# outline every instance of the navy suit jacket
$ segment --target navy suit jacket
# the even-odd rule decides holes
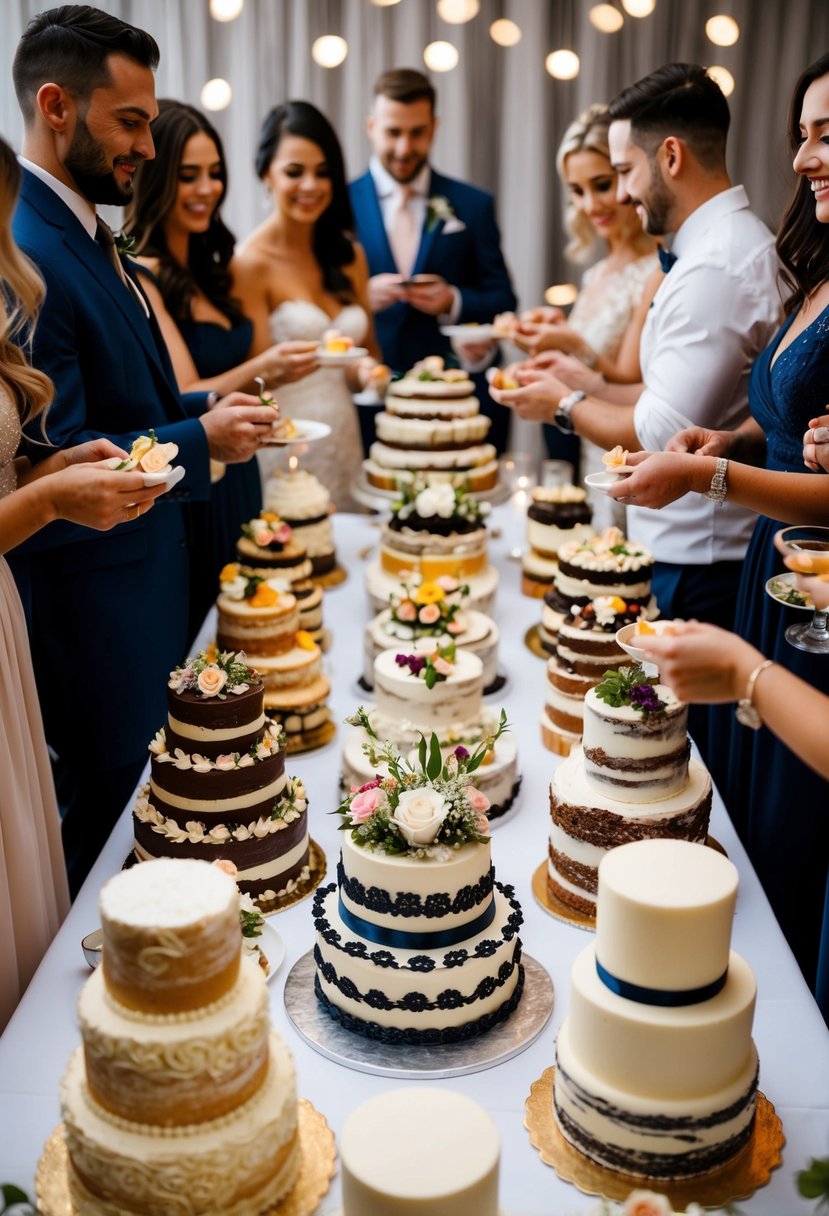
[[[196,415],[204,409],[205,394],[179,395],[162,335],[127,289],[103,251],[52,189],[26,170],[13,225],[15,240],[39,268],[48,289],[33,340],[32,362],[53,380],[56,394],[45,420],[48,440],[61,449],[103,434],[128,450],[133,438],[153,427],[160,440],[175,442],[187,474],[168,502],[163,495],[151,512],[105,533],[62,522],[51,524],[9,556],[30,622],[33,656],[48,742],[64,760],[107,769],[138,762],[165,716],[167,673],[185,657],[189,568],[181,500],[209,498],[209,455],[206,435]],[[51,451],[30,441],[40,437],[40,420],[29,427],[25,452],[37,461]]]
[[[517,301],[502,253],[492,196],[475,187],[432,171],[428,196],[446,198],[454,214],[447,233],[445,221],[424,225],[413,274],[437,273],[460,290],[462,304],[458,323],[490,322],[497,313],[514,309]],[[441,334],[438,320],[401,301],[374,315],[377,333],[384,360],[398,373],[409,369],[416,361],[428,355],[450,353],[450,340]],[[358,237],[365,250],[371,277],[381,273],[398,273],[384,227],[379,202],[371,172],[367,172],[349,187]]]

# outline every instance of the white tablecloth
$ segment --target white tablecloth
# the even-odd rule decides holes
[[[441,1083],[468,1095],[489,1109],[502,1132],[501,1197],[509,1216],[584,1216],[597,1206],[543,1166],[523,1126],[524,1103],[532,1083],[554,1060],[554,1037],[568,1006],[569,973],[573,958],[590,940],[585,933],[550,918],[533,900],[530,875],[545,857],[548,825],[548,783],[557,760],[540,745],[538,720],[544,694],[544,664],[524,648],[524,633],[540,616],[540,603],[520,596],[520,566],[508,558],[510,547],[520,541],[521,521],[510,503],[492,514],[491,558],[502,573],[495,614],[502,630],[500,665],[509,682],[496,701],[506,706],[517,740],[524,781],[517,815],[494,831],[493,858],[500,879],[513,884],[524,909],[524,948],[550,971],[557,992],[553,1018],[538,1040],[518,1057],[497,1068]],[[783,1163],[769,1185],[739,1207],[750,1216],[794,1216],[814,1209],[796,1195],[793,1176],[811,1157],[829,1154],[829,1036],[719,799],[715,800],[711,829],[739,869],[741,879],[732,944],[750,963],[759,982],[755,1032],[761,1063],[760,1086],[782,1115],[787,1142]],[[130,815],[125,812],[0,1042],[0,1182],[13,1182],[32,1193],[34,1171],[42,1146],[59,1119],[58,1084],[70,1052],[80,1041],[75,1019],[75,1000],[88,972],[79,946],[82,936],[97,926],[96,900],[101,884],[120,867],[131,846]],[[422,1083],[393,1081],[342,1068],[318,1055],[296,1034],[283,1009],[283,985],[290,968],[314,944],[310,902],[306,900],[269,921],[286,941],[286,959],[270,986],[272,1017],[295,1053],[300,1092],[325,1114],[337,1135],[350,1109],[388,1086]],[[331,703],[337,723],[367,697],[355,685],[362,663],[362,631],[369,612],[362,582],[365,546],[378,543],[377,521],[367,517],[336,516],[335,529],[339,559],[350,573],[346,584],[325,594],[325,621],[335,640],[325,663],[333,685]],[[339,726],[336,740],[320,751],[288,760],[288,771],[301,775],[309,791],[312,836],[324,847],[332,874],[338,850],[336,806],[339,749],[348,726]],[[339,1204],[339,1182],[336,1178],[322,1212]]]

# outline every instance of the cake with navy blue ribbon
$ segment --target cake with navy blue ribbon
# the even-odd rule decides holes
[[[558,1034],[553,1103],[555,1117],[563,1136],[592,1161],[623,1173],[657,1179],[684,1179],[706,1173],[729,1161],[748,1141],[753,1130],[759,1064],[751,1033],[757,985],[749,965],[729,947],[738,880],[736,868],[725,857],[705,846],[674,840],[648,840],[627,844],[608,854],[600,864],[596,940],[575,959],[571,974],[570,1008]]]
[[[513,1013],[524,987],[519,930],[523,916],[511,888],[496,882],[492,866],[486,796],[474,787],[470,778],[506,725],[503,715],[498,730],[472,753],[462,747],[444,758],[436,736],[421,745],[416,764],[400,758],[393,745],[379,743],[363,710],[352,720],[367,732],[374,763],[389,774],[352,789],[339,809],[343,822],[342,850],[335,882],[317,891],[314,905],[317,998],[327,1012],[349,1030],[390,1043],[438,1043],[465,1040],[484,1032]]]

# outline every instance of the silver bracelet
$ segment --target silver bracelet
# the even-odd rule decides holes
[[[725,501],[727,494],[726,472],[727,474],[728,459],[718,457],[715,470],[709,490],[705,493],[705,497],[714,502],[720,504]]]

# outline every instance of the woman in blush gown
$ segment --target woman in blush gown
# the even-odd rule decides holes
[[[829,155],[826,120],[829,109],[829,55],[825,55],[803,74],[795,89],[789,121],[789,139],[799,182],[778,234],[777,247],[787,291],[785,323],[753,366],[749,387],[752,418],[735,432],[685,431],[671,441],[674,451],[633,459],[642,466],[613,493],[636,497],[637,505],[660,507],[688,492],[709,490],[718,459],[727,458],[726,487],[728,498],[756,511],[759,516],[745,559],[735,614],[735,632],[761,653],[824,693],[829,693],[829,656],[798,650],[785,639],[786,628],[802,616],[764,594],[766,581],[785,572],[773,536],[788,523],[829,527],[829,480],[823,472],[804,472],[803,435],[825,409],[829,379]],[[736,720],[733,707],[712,709],[711,770],[788,941],[829,1023],[829,783],[764,727],[753,731]],[[739,462],[752,455],[761,467]]]
[[[30,367],[16,342],[33,323],[44,291],[39,276],[12,243],[10,223],[22,174],[11,148],[0,138],[0,384],[0,691],[0,1033],[8,1020],[68,910],[69,897],[61,837],[60,821],[35,683],[23,609],[14,580],[2,555],[59,517],[100,529],[110,528],[148,510],[164,487],[145,490],[141,473],[117,472],[93,462],[126,454],[105,438],[51,454],[34,469],[24,460],[16,460],[23,422],[44,414],[52,395],[51,381]],[[84,662],[80,655],[77,673],[57,673],[55,678],[76,678],[79,696],[83,696]]]
[[[125,220],[125,231],[135,239],[136,264],[168,348],[181,391],[214,391],[221,397],[235,390],[257,392],[256,377],[262,378],[270,390],[309,374],[317,367],[315,342],[270,344],[253,356],[253,325],[233,295],[229,267],[235,240],[221,218],[221,207],[227,191],[227,170],[221,138],[205,116],[192,106],[162,98],[153,128],[156,157],[142,166]],[[247,462],[228,466],[214,484],[209,504],[190,507],[188,514],[188,538],[199,559],[192,563],[190,633],[195,634],[216,595],[219,570],[234,557],[241,524],[259,514],[262,504],[259,470],[254,458]]]
[[[350,490],[361,468],[362,444],[353,393],[363,387],[379,354],[367,297],[368,268],[364,252],[351,238],[353,222],[341,149],[331,124],[313,105],[302,101],[289,101],[271,110],[262,124],[256,162],[257,173],[273,196],[273,214],[243,243],[232,264],[235,289],[254,325],[254,352],[273,342],[303,339],[319,343],[328,329],[335,329],[369,351],[367,357],[348,367],[322,367],[299,383],[283,387],[277,395],[282,415],[324,422],[331,427],[331,435],[310,445],[301,462],[327,486],[337,509],[357,509]],[[258,455],[264,479],[281,460],[276,451],[262,451]]]
[[[633,207],[616,199],[616,175],[611,165],[608,144],[609,117],[607,106],[595,103],[578,116],[566,130],[556,156],[557,171],[568,192],[566,227],[571,239],[564,252],[572,262],[583,263],[593,257],[598,247],[605,249],[604,256],[584,273],[579,294],[567,320],[559,309],[538,309],[523,318],[515,341],[534,356],[544,351],[561,352],[558,357],[541,355],[539,365],[551,367],[562,381],[573,387],[596,392],[603,378],[617,382],[639,381],[639,340],[649,304],[661,279],[655,239],[644,232]],[[564,434],[546,423],[542,429],[550,455],[571,461],[580,476],[602,469],[603,450],[586,440]],[[587,488],[596,530],[615,524],[625,529],[625,509],[598,490]]]

